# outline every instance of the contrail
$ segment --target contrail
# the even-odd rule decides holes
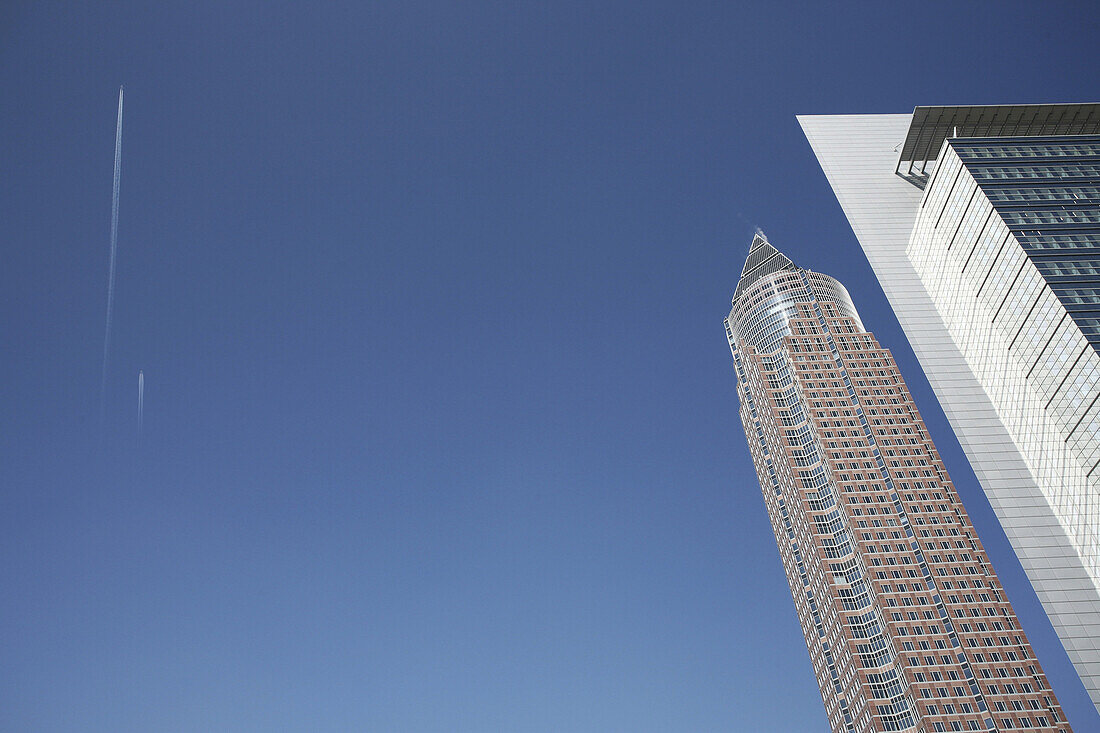
[[[120,180],[123,112],[123,87],[120,86],[118,101],[114,163],[110,241],[109,271],[106,318],[101,383],[101,426],[106,424],[106,395],[107,373],[112,318],[117,244]]]
[[[143,404],[144,382],[143,371],[139,369],[138,382],[138,434],[140,439],[143,426]]]

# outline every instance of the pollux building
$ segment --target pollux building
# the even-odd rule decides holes
[[[1100,104],[1047,104],[1039,105],[918,107],[910,114],[805,115],[798,119],[986,494],[1093,703],[1100,709]]]
[[[1006,596],[891,355],[864,327],[845,287],[831,277],[800,268],[758,233],[752,242],[725,324],[737,375],[740,415],[832,731],[847,733],[878,731],[1071,731],[1065,717]]]

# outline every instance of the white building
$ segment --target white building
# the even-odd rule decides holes
[[[910,115],[800,115],[799,121],[1005,531],[1094,703],[1100,708],[1100,104],[919,107]]]

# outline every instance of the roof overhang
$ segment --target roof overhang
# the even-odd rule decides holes
[[[998,137],[1079,135],[1100,133],[1100,103],[1076,104],[953,106],[919,106],[915,108],[908,132],[902,144],[896,172],[906,177],[924,175],[926,164],[937,159],[944,140],[950,137]]]

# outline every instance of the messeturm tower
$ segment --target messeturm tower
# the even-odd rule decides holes
[[[837,732],[1071,730],[981,544],[892,357],[864,328],[846,289],[833,278],[798,267],[759,234],[753,239],[725,326],[737,373],[741,419],[832,730]]]

